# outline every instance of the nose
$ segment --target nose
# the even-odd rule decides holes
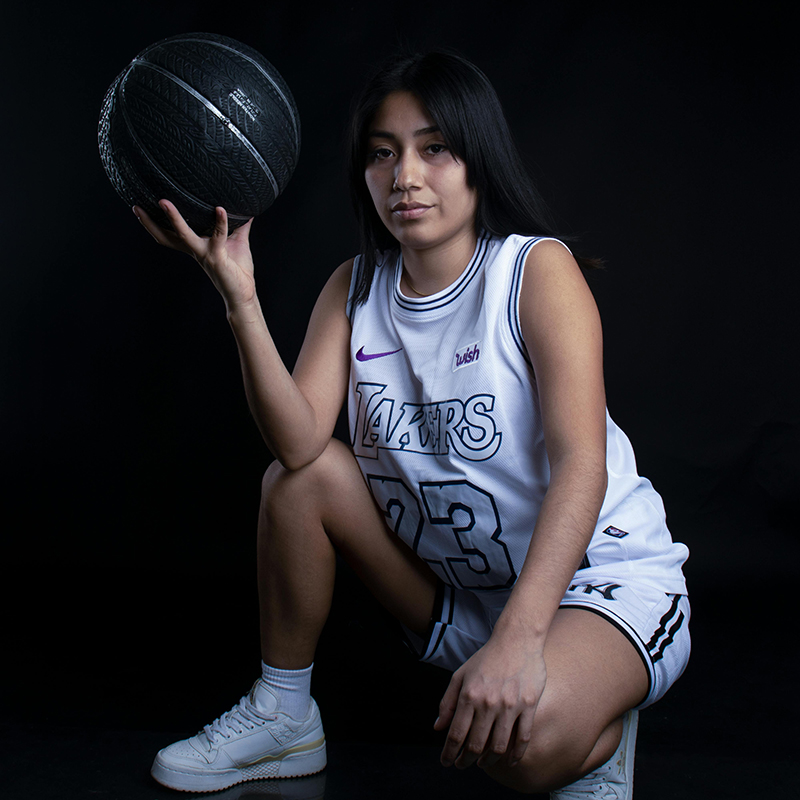
[[[423,180],[422,176],[421,165],[416,154],[406,152],[398,160],[395,168],[393,189],[400,192],[405,192],[413,189],[417,189],[421,188]]]

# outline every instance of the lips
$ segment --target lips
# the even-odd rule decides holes
[[[392,213],[400,218],[405,220],[410,219],[415,219],[426,213],[432,207],[423,204],[414,202],[410,203],[405,203],[401,202],[396,204],[392,208]]]

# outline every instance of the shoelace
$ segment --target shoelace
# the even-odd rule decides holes
[[[237,705],[210,724],[204,726],[203,730],[210,744],[214,744],[216,736],[220,736],[226,739],[230,738],[233,733],[240,734],[246,729],[250,730],[263,724],[268,721],[276,720],[276,715],[265,715],[259,712],[246,695]]]

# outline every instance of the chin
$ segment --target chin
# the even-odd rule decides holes
[[[421,226],[413,227],[409,225],[402,228],[403,229],[389,230],[401,246],[419,249],[426,249],[446,241],[448,237],[439,235],[431,231],[427,231]]]

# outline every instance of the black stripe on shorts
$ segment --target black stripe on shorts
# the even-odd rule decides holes
[[[683,612],[679,612],[678,605],[681,595],[674,595],[672,604],[670,608],[664,615],[660,621],[659,626],[646,646],[651,659],[654,663],[662,658],[667,647],[671,644],[674,639],[675,635],[682,625],[685,619]]]

